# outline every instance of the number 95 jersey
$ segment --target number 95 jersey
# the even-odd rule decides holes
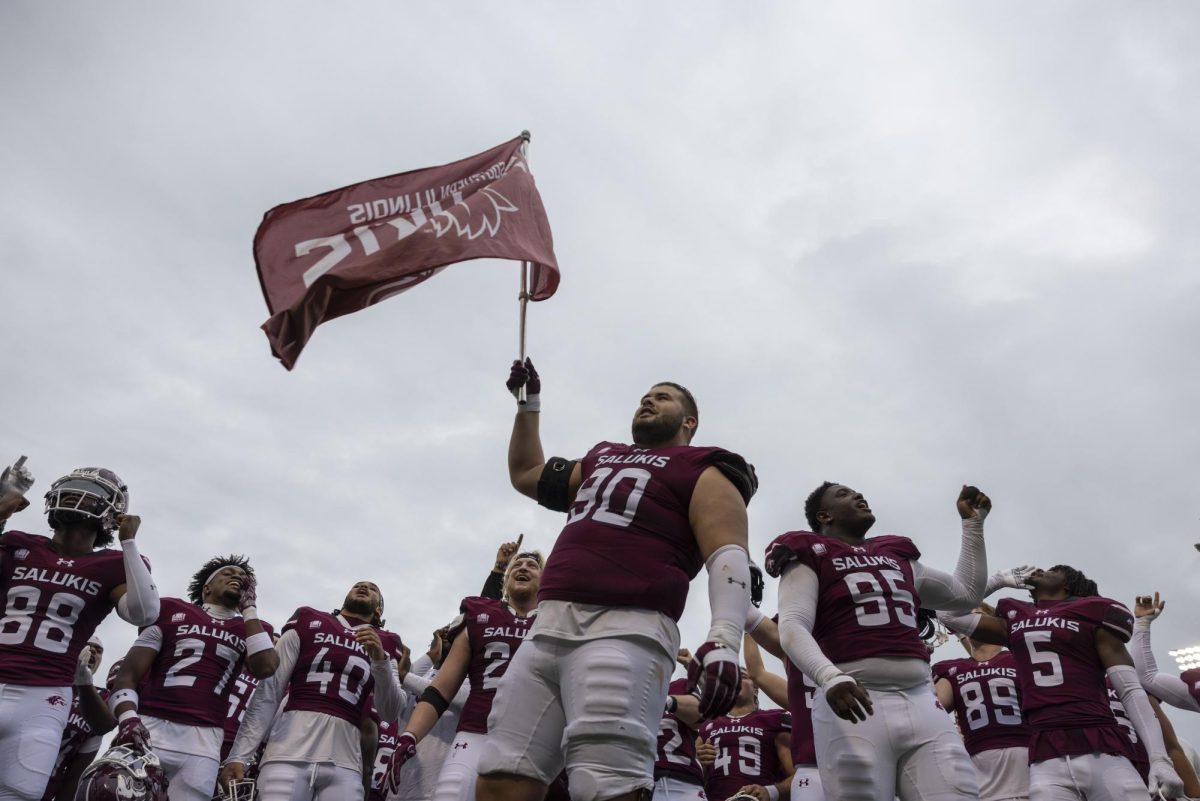
[[[911,561],[920,558],[920,552],[908,537],[883,535],[866,539],[861,546],[853,546],[835,538],[801,531],[782,534],[768,546],[765,569],[772,576],[780,576],[791,562],[796,562],[812,568],[819,581],[818,602],[812,635],[825,656],[836,664],[872,657],[912,657],[928,662],[930,653],[918,634],[917,617],[920,602]]]
[[[115,588],[126,583],[121,550],[107,549],[69,558],[62,557],[52,549],[48,538],[12,530],[3,535],[3,548],[0,552],[0,586],[3,590],[3,616],[0,620],[0,682],[26,686],[69,686],[73,683],[78,656],[96,628],[114,607],[110,595]]]
[[[554,600],[613,607],[629,607],[659,611],[678,622],[685,605],[689,584],[704,564],[689,521],[689,508],[695,484],[704,470],[723,462],[745,467],[742,457],[719,448],[683,446],[650,448],[601,441],[582,460],[582,482],[541,577],[539,601]]]
[[[284,626],[283,633],[294,629],[300,643],[297,659],[289,681],[285,711],[299,710],[323,713],[344,720],[357,728],[364,717],[364,705],[374,685],[370,670],[369,656],[355,638],[355,628],[339,615],[325,613],[309,607],[301,607]],[[378,630],[384,649],[389,657],[398,661],[403,658],[402,645],[399,635],[382,630]]]

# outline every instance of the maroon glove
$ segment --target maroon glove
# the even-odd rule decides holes
[[[249,607],[257,607],[257,584],[256,579],[253,575],[247,574],[245,581],[242,587],[240,597],[237,605],[239,612],[243,612]]]
[[[404,732],[399,736],[384,778],[384,786],[388,795],[393,795],[399,792],[401,770],[406,761],[416,756],[416,750],[417,742],[414,736],[408,732]]]
[[[701,715],[707,719],[726,714],[733,706],[737,696],[740,679],[740,670],[735,652],[724,644],[707,640],[694,654],[688,666],[688,690],[699,697]]]
[[[150,735],[137,715],[125,719],[119,725],[118,732],[112,742],[112,746],[127,746],[141,753],[147,753],[151,751]]]
[[[506,386],[515,397],[519,397],[519,390],[523,385],[526,390],[526,404],[531,410],[535,410],[539,405],[541,384],[539,376],[531,360],[527,357],[524,363],[514,360]]]

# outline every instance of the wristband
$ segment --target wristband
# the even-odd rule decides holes
[[[244,620],[259,620],[258,616],[257,607],[253,605],[245,607],[241,613]]]
[[[245,641],[247,657],[274,648],[269,634],[264,631],[248,636]]]
[[[668,695],[665,704],[665,713],[673,714],[677,711],[678,705],[678,701],[673,695]]]
[[[765,788],[769,797],[769,801],[778,801],[780,793],[777,787],[773,785],[769,785]]]
[[[518,403],[518,412],[540,412],[540,394],[530,394],[526,396],[526,400],[524,404]]]
[[[132,718],[137,718],[138,714],[136,710],[127,710],[126,712],[122,713],[117,717],[118,723],[123,723],[128,720]]]
[[[117,706],[124,702],[132,702],[136,711],[139,701],[139,697],[137,691],[132,689],[121,689],[113,692],[108,699],[108,704],[111,711],[115,712]]]

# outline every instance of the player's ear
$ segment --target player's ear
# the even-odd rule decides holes
[[[685,417],[682,424],[687,430],[687,438],[690,443],[698,427],[698,418],[690,415]]]
[[[821,509],[816,514],[816,520],[823,526],[832,521],[832,516],[827,510]]]

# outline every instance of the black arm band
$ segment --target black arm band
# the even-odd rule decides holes
[[[678,701],[673,695],[668,695],[665,704],[665,713],[669,713],[672,714],[676,712],[678,707]]]
[[[422,693],[420,697],[420,701],[428,703],[434,708],[439,718],[445,713],[449,706],[449,702],[444,697],[436,688],[429,686]]]
[[[541,505],[554,511],[567,512],[571,504],[570,491],[570,480],[577,461],[565,459],[561,457],[552,457],[546,462],[537,484],[537,502]]]

